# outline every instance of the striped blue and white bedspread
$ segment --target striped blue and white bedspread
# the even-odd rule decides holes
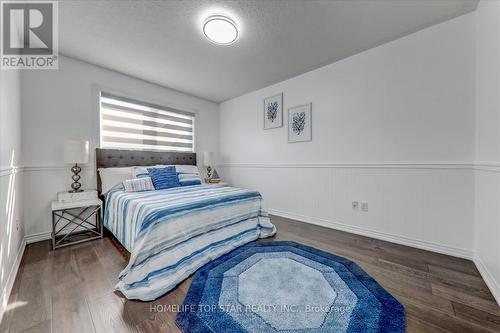
[[[125,192],[121,190],[113,190],[107,195],[104,224],[131,254],[128,266],[121,272],[116,289],[121,291],[128,299],[153,300],[166,293],[206,263],[240,246],[257,239],[274,235],[276,230],[263,206],[262,196],[257,192],[249,190],[217,185],[196,185],[163,190],[144,192]]]

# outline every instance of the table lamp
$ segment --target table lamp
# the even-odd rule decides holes
[[[213,152],[204,152],[204,166],[208,167],[207,168],[207,176],[209,180],[212,176],[212,166],[215,162],[215,153]]]
[[[81,168],[78,164],[84,163],[88,163],[89,159],[89,141],[67,140],[64,145],[64,162],[67,164],[74,164],[71,168],[73,174],[72,178],[73,182],[69,191],[73,193],[78,192],[82,192],[81,185],[79,182],[80,178],[79,173],[81,172]]]

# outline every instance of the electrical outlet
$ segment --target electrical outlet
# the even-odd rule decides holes
[[[367,212],[368,210],[368,203],[366,202],[361,202],[361,209],[363,212]]]
[[[16,231],[20,230],[19,229],[19,220],[16,219]]]
[[[359,202],[357,201],[353,201],[352,204],[352,210],[359,210]]]

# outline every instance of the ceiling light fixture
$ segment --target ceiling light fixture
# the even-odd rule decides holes
[[[219,45],[229,45],[233,43],[237,40],[238,36],[238,29],[236,23],[228,17],[221,15],[215,15],[207,17],[203,23],[203,32],[206,38],[212,42]]]

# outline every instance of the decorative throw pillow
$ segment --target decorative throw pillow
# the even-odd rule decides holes
[[[150,191],[155,190],[151,177],[141,177],[143,178],[139,178],[126,180],[123,183],[124,188],[126,192],[133,192]]]
[[[133,167],[132,174],[134,179],[135,178],[150,177],[150,176],[148,172],[148,168],[164,168],[171,165],[154,165],[150,166],[137,166]]]
[[[201,183],[201,179],[199,175],[200,174],[185,174],[179,173],[178,175],[179,181],[181,186],[200,185]]]
[[[148,168],[147,170],[152,180],[155,189],[158,190],[171,188],[180,186],[179,179],[176,170],[174,166],[169,166],[164,168]]]
[[[201,183],[201,179],[197,166],[187,165],[176,165],[175,167],[178,175],[179,181],[181,186],[200,185]]]

